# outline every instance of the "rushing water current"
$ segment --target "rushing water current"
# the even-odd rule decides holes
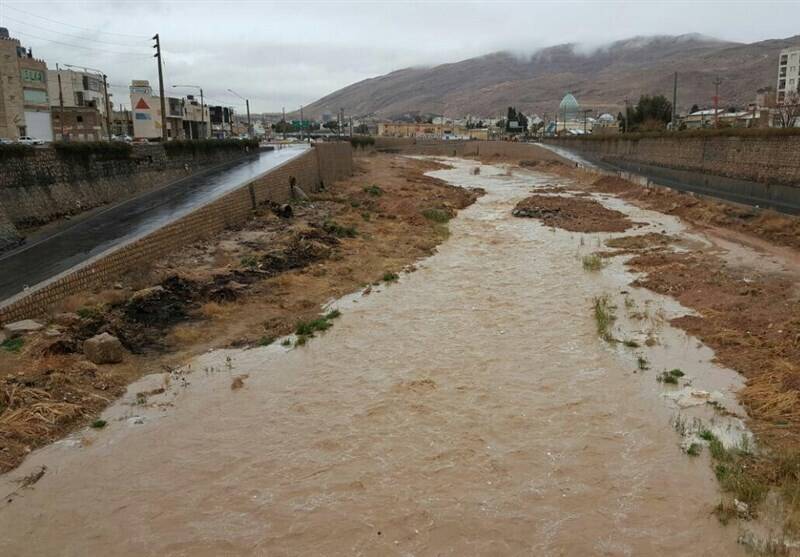
[[[511,207],[534,188],[554,180],[545,175],[485,165],[473,176],[474,162],[450,158],[453,168],[433,173],[455,184],[484,187],[488,193],[450,222],[451,237],[430,257],[396,283],[335,302],[343,313],[332,329],[294,350],[275,345],[247,350],[217,350],[200,358],[149,408],[131,405],[133,394],[161,382],[154,375],[131,387],[129,396],[108,410],[106,430],[86,431],[32,454],[20,469],[0,479],[0,488],[17,494],[0,508],[0,555],[303,555],[570,555],[740,555],[736,526],[723,527],[712,514],[720,496],[706,455],[687,457],[673,425],[677,412],[704,412],[708,405],[676,404],[684,390],[656,382],[658,369],[680,367],[693,387],[715,393],[736,412],[732,391],[740,386],[738,376],[711,363],[712,353],[663,321],[683,310],[673,302],[626,286],[631,278],[618,262],[597,273],[583,271],[579,255],[599,249],[601,235],[547,229],[536,220],[512,218]],[[609,344],[599,338],[592,315],[592,297],[609,293],[623,314],[622,295],[653,314],[646,327],[619,316],[620,335],[657,335],[660,343],[648,350]],[[678,223],[626,206],[633,219],[670,232]],[[22,490],[12,481],[46,464],[47,472],[35,486]],[[637,372],[636,360],[645,351],[652,370]],[[231,375],[248,374],[242,389],[231,390]],[[622,201],[607,199],[608,206],[623,207]]]

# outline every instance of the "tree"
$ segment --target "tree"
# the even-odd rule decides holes
[[[338,130],[338,123],[335,119],[325,123],[323,125],[324,128],[334,131]]]
[[[297,131],[292,123],[281,120],[272,126],[273,130],[279,133],[292,132]]]
[[[690,110],[690,114],[693,113],[698,112],[700,109],[698,105],[697,104],[693,104]]]
[[[522,130],[527,130],[528,126],[528,119],[522,112],[518,112],[517,115],[517,120],[519,124],[519,128]]]
[[[355,133],[362,134],[367,134],[369,133],[369,129],[367,125],[368,124],[360,124],[354,128]]]
[[[783,101],[778,103],[775,111],[776,117],[776,121],[780,127],[784,128],[793,127],[800,122],[800,95],[796,92],[788,92]]]
[[[665,96],[661,95],[652,96],[646,95],[642,95],[637,104],[631,112],[629,125],[631,129],[657,130],[665,128],[672,118],[672,105]]]

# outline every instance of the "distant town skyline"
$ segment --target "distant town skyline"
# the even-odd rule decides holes
[[[355,82],[407,67],[445,63],[502,50],[526,56],[545,46],[578,42],[578,51],[590,51],[612,41],[638,36],[697,33],[724,40],[746,42],[797,35],[796,23],[800,18],[800,2],[760,2],[757,10],[771,16],[754,19],[752,2],[534,2],[230,2],[165,2],[161,1],[61,2],[27,0],[0,2],[0,23],[51,67],[68,64],[96,68],[108,74],[115,105],[129,105],[128,87],[132,79],[158,80],[150,37],[159,32],[164,50],[165,84],[191,83],[203,86],[209,103],[233,106],[243,113],[245,103],[228,89],[250,99],[252,112],[290,111]]]

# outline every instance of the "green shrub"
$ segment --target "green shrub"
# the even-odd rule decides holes
[[[4,160],[18,158],[23,158],[33,154],[35,150],[32,146],[20,144],[9,144],[5,145],[0,145],[0,160]]]
[[[353,148],[365,148],[374,145],[375,141],[374,137],[368,136],[355,136],[350,138],[350,142]]]
[[[129,158],[132,152],[132,146],[126,142],[116,141],[68,142],[61,141],[53,143],[53,147],[60,158],[74,160],[85,163],[94,160],[125,160]]]
[[[16,337],[7,339],[0,344],[0,348],[6,351],[11,352],[19,352],[24,344],[24,339],[21,337]]]
[[[448,211],[440,209],[426,209],[422,211],[422,215],[429,220],[433,222],[440,223],[446,223],[453,217]]]

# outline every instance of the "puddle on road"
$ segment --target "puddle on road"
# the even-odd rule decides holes
[[[266,348],[214,351],[192,362],[192,372],[174,378],[165,394],[152,397],[147,407],[132,405],[133,394],[105,413],[110,426],[37,451],[18,470],[0,479],[0,489],[15,490],[13,481],[46,463],[47,475],[0,510],[0,554],[103,554],[113,547],[114,555],[741,555],[736,526],[722,527],[712,513],[720,495],[705,453],[696,459],[683,454],[673,420],[708,420],[734,444],[743,434],[736,418],[721,421],[707,403],[695,404],[693,391],[707,391],[734,412],[740,412],[732,393],[742,385],[738,376],[711,363],[712,352],[666,323],[669,318],[686,312],[673,301],[627,286],[632,277],[618,258],[599,274],[583,271],[580,258],[613,234],[580,234],[545,228],[535,220],[511,217],[511,208],[534,187],[555,179],[529,171],[509,173],[505,167],[482,165],[480,175],[471,175],[475,162],[448,158],[454,168],[432,173],[455,184],[484,187],[488,193],[450,222],[451,238],[397,284],[380,286],[368,296],[351,295],[335,303],[343,312],[333,328],[301,348],[288,350],[277,343]],[[591,311],[593,297],[609,293],[619,309],[616,335],[656,335],[660,343],[647,349],[610,345],[598,338]],[[677,220],[624,205],[637,222],[658,220],[654,230],[679,231]],[[691,386],[668,387],[655,381],[657,371],[680,367]],[[161,384],[162,376],[150,376],[128,390],[132,394]],[[641,311],[648,307],[648,320],[630,319],[625,296]],[[231,390],[232,377],[247,373],[243,389]],[[636,369],[639,355],[647,358],[649,371]],[[604,198],[609,207],[624,208],[620,200]]]

